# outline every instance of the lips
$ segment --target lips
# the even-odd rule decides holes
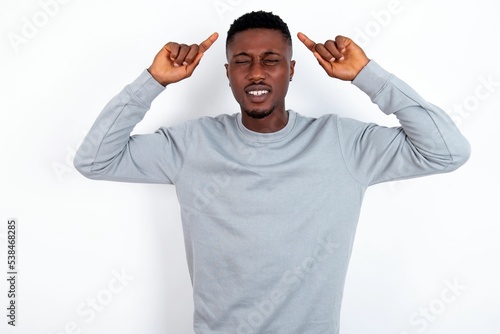
[[[260,102],[264,101],[271,92],[271,88],[269,86],[265,85],[258,85],[255,84],[248,86],[245,88],[245,92],[249,98],[252,102]]]

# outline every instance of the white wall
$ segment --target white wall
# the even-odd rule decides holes
[[[78,174],[71,165],[74,152],[105,103],[149,66],[156,52],[169,40],[191,43],[200,42],[216,30],[222,37],[208,52],[193,77],[174,86],[159,97],[136,132],[149,132],[164,124],[175,124],[198,116],[238,112],[224,74],[224,41],[229,24],[243,13],[256,9],[272,10],[287,21],[294,37],[299,30],[322,42],[340,33],[355,38],[371,58],[409,83],[428,100],[442,107],[452,116],[471,143],[473,152],[470,161],[455,173],[370,187],[364,203],[347,282],[342,313],[342,333],[412,334],[417,333],[491,334],[500,332],[499,216],[498,130],[500,126],[500,76],[498,36],[500,29],[500,6],[495,0],[478,0],[470,2],[418,0],[292,1],[192,0],[158,1],[0,0],[0,155],[0,267],[6,276],[6,221],[13,216],[18,219],[18,257],[19,261],[17,327],[7,326],[6,310],[2,306],[0,332],[20,334],[93,333],[192,333],[192,302],[177,201],[174,187],[91,181]],[[384,116],[355,86],[328,78],[312,56],[295,37],[296,73],[286,106],[309,116],[333,113],[393,126],[394,118]],[[7,305],[7,281],[0,279],[0,305]],[[40,26],[29,29],[30,22]]]

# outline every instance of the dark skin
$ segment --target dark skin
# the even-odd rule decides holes
[[[285,126],[288,120],[288,114],[285,108],[285,98],[291,78],[293,77],[295,62],[291,60],[292,50],[280,31],[265,29],[251,29],[235,34],[233,41],[227,46],[227,57],[226,72],[233,94],[241,109],[243,125],[250,130],[263,133],[277,131]]]
[[[292,54],[291,46],[285,41],[280,31],[267,29],[251,29],[234,34],[234,38],[227,48],[227,57],[226,72],[233,94],[241,109],[243,125],[252,131],[266,133],[278,131],[286,125],[288,120],[288,114],[285,107],[285,98],[288,90],[288,86],[294,73],[295,61],[291,60]],[[330,77],[351,82],[367,64],[369,60],[362,49],[349,38],[342,36],[338,36],[333,40],[328,40],[324,43],[316,43],[302,33],[298,33],[298,38],[313,54],[318,62]],[[148,70],[157,81],[164,86],[183,80],[191,76],[204,54],[218,38],[218,34],[214,33],[202,43],[190,45],[168,42],[157,55]]]

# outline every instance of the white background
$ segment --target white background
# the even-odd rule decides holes
[[[373,59],[411,85],[429,101],[442,107],[452,116],[473,147],[470,161],[455,173],[373,186],[366,195],[346,284],[341,323],[342,334],[370,333],[401,334],[425,333],[492,334],[500,332],[500,270],[498,265],[500,224],[498,187],[500,78],[498,35],[500,28],[500,6],[495,0],[480,0],[465,2],[420,0],[290,1],[192,0],[160,1],[59,1],[43,7],[39,1],[0,1],[0,222],[0,267],[6,276],[6,221],[12,217],[18,219],[18,255],[19,267],[17,328],[6,325],[7,281],[0,280],[0,332],[30,334],[93,333],[193,333],[191,288],[185,257],[179,213],[174,187],[85,180],[72,166],[73,154],[103,106],[147,67],[159,49],[169,40],[197,44],[217,30],[222,36],[204,58],[193,77],[167,89],[154,103],[152,109],[135,131],[139,133],[155,131],[160,125],[174,124],[203,115],[238,112],[224,73],[224,42],[230,22],[248,11],[262,9],[275,12],[288,23],[294,39],[296,69],[286,106],[311,117],[331,113],[392,126],[395,118],[383,115],[354,85],[330,79],[295,36],[299,30],[321,43],[342,33],[355,39]],[[126,278],[115,279],[119,272]]]

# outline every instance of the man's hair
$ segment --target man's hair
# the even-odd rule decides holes
[[[227,34],[226,44],[226,48],[233,41],[235,34],[251,29],[267,29],[276,30],[281,32],[285,41],[292,47],[292,40],[290,32],[287,25],[280,17],[276,15],[271,12],[259,11],[254,11],[243,15],[234,21],[232,25],[231,25]]]

